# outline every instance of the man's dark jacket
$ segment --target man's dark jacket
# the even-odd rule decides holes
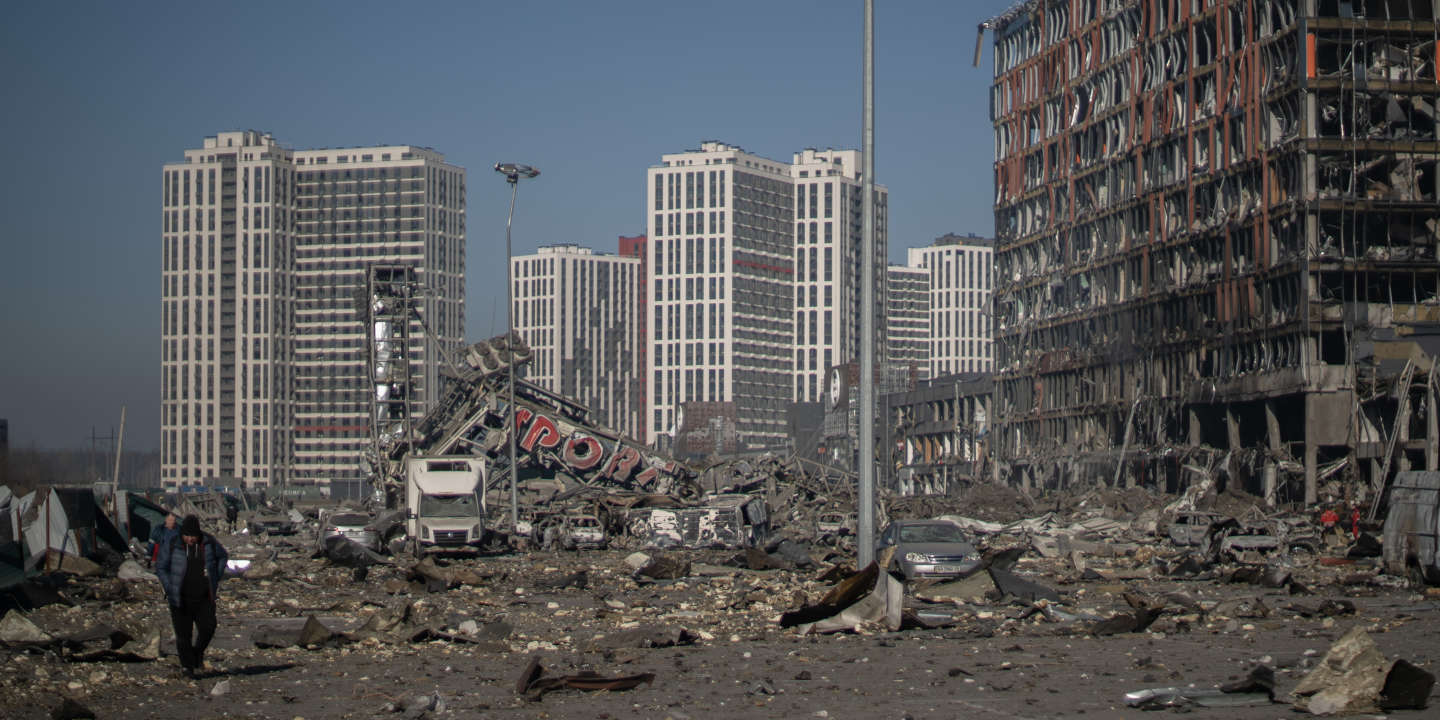
[[[182,536],[177,535],[160,547],[155,567],[156,572],[171,606],[180,607],[182,602],[182,585],[188,565],[188,558],[184,541]],[[213,536],[207,533],[202,535],[200,542],[203,546],[205,571],[210,584],[210,600],[213,602],[217,596],[219,583],[223,575],[229,555]]]

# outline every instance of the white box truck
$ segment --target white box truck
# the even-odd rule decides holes
[[[407,531],[413,552],[418,556],[430,553],[468,553],[477,551],[484,537],[486,515],[484,501],[486,462],[483,458],[468,456],[423,456],[406,459],[407,489]]]

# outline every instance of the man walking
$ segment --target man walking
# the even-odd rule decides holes
[[[151,566],[153,567],[158,559],[160,548],[168,546],[169,542],[179,536],[178,519],[174,512],[170,512],[166,516],[163,524],[154,528],[150,536],[151,546]]]
[[[184,673],[193,679],[204,666],[203,655],[213,637],[217,624],[215,603],[219,586],[229,555],[213,536],[201,531],[198,518],[190,514],[182,521],[178,538],[172,538],[158,553],[156,571],[166,595],[176,636],[177,651]]]

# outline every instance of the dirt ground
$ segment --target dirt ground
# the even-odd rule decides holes
[[[77,607],[50,605],[27,615],[39,627],[59,635],[103,623],[138,632],[159,631],[170,651],[157,662],[74,662],[54,651],[0,650],[0,718],[44,718],[68,696],[103,718],[184,717],[306,718],[435,717],[611,718],[808,717],[1138,718],[1147,712],[1125,707],[1125,692],[1160,686],[1212,687],[1243,676],[1258,663],[1275,668],[1280,701],[1340,636],[1356,625],[1369,629],[1383,654],[1435,671],[1440,654],[1440,599],[1378,573],[1366,561],[1323,566],[1314,556],[1284,559],[1298,584],[1275,589],[1225,581],[1226,568],[1190,581],[1165,577],[1160,556],[1148,551],[1090,560],[1085,575],[1065,561],[1026,554],[1015,572],[1059,591],[1064,614],[1048,617],[1031,602],[993,598],[931,605],[907,596],[907,605],[947,619],[943,627],[804,636],[778,625],[779,614],[819,599],[831,584],[815,579],[825,567],[758,571],[724,566],[734,551],[670,552],[693,562],[690,578],[656,581],[634,575],[623,550],[516,554],[454,561],[449,567],[472,570],[460,586],[429,593],[401,567],[375,566],[362,582],[348,569],[244,537],[222,538],[235,554],[277,554],[275,574],[265,579],[238,578],[222,584],[219,631],[207,659],[214,667],[197,681],[180,676],[158,583],[136,582],[119,591],[105,584]],[[379,637],[279,649],[256,648],[251,635],[263,626],[296,631],[311,615],[333,632],[357,631],[376,613],[406,614],[405,633],[421,627],[453,633],[468,619],[478,642]],[[589,692],[563,688],[535,700],[516,694],[516,678],[535,656],[548,676],[590,671],[607,676],[653,673],[655,679],[632,690]],[[1127,610],[1124,592],[1166,599],[1167,609],[1145,632],[1099,637],[1089,634],[1090,620]],[[1197,717],[1268,718],[1292,716],[1288,703],[1255,707],[1191,710]],[[642,647],[625,631],[683,629],[694,642],[668,647]],[[1356,612],[1325,617],[1315,611],[1326,599],[1351,601]],[[1433,709],[1395,712],[1395,717],[1432,717]]]

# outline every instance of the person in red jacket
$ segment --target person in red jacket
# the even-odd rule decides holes
[[[1358,507],[1353,507],[1351,515],[1352,532],[1354,539],[1358,539],[1360,532],[1360,520],[1361,514]]]
[[[1324,530],[1329,530],[1335,527],[1338,523],[1340,518],[1338,512],[1332,508],[1328,508],[1320,515],[1320,521]]]

